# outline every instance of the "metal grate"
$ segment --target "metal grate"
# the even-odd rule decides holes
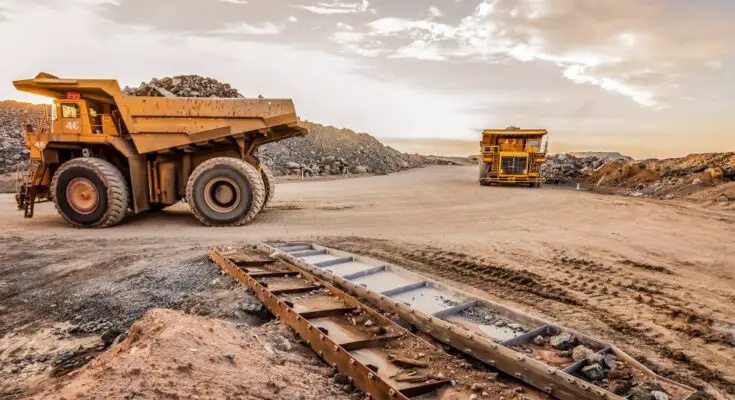
[[[501,173],[509,175],[522,175],[526,173],[527,165],[527,157],[501,157]]]

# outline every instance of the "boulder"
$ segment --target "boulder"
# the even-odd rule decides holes
[[[651,391],[651,394],[655,400],[670,400],[670,397],[665,393],[661,391]]]
[[[596,364],[586,366],[586,367],[582,368],[582,373],[589,379],[593,381],[597,381],[603,379],[605,376],[605,372],[601,365],[596,363]]]
[[[558,335],[554,336],[550,338],[550,344],[555,348],[562,350],[566,350],[571,348],[574,344],[576,339],[570,334],[566,332],[563,332]]]
[[[579,361],[585,359],[594,354],[594,351],[588,348],[583,345],[577,345],[572,351],[572,357],[574,361]]]

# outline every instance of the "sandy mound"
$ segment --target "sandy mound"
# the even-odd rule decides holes
[[[140,399],[160,398],[239,399],[346,399],[351,398],[330,380],[331,369],[327,367],[306,347],[296,343],[294,337],[282,324],[270,323],[259,327],[239,328],[225,321],[190,315],[177,311],[153,308],[132,326],[126,339],[92,361],[88,365],[64,378],[44,385],[30,398],[39,399],[107,399],[111,398]]]

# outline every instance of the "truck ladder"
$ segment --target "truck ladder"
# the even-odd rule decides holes
[[[370,308],[327,282],[288,262],[269,257],[268,253],[244,247],[232,249],[213,248],[209,250],[209,258],[240,283],[248,285],[269,311],[296,331],[308,346],[335,369],[346,375],[350,383],[367,394],[367,399],[463,399],[478,398],[478,391],[486,391],[491,398],[513,398],[515,393],[522,392],[534,399],[547,399],[547,395],[512,379],[500,377],[497,381],[489,381],[487,368],[470,369],[465,361],[452,356],[428,342],[414,335],[392,320]]]
[[[561,400],[586,399],[625,399],[630,393],[618,395],[603,388],[604,380],[591,381],[582,371],[598,367],[589,363],[589,356],[575,362],[568,354],[565,362],[557,346],[552,346],[552,337],[569,337],[570,347],[580,344],[588,348],[599,361],[614,363],[609,369],[622,368],[632,371],[632,375],[637,377],[633,387],[644,382],[656,382],[667,392],[672,400],[684,400],[695,396],[695,389],[657,375],[615,346],[590,336],[543,320],[514,309],[472,295],[391,264],[311,243],[260,243],[259,248],[329,281],[346,292],[365,300],[383,312],[394,313],[433,338],[512,376]],[[488,321],[488,316],[497,321],[506,321],[499,326]]]

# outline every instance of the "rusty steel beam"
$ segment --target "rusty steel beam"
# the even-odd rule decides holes
[[[343,315],[350,312],[357,310],[357,308],[353,307],[339,307],[337,308],[320,310],[303,312],[298,314],[303,318],[308,319],[321,318],[325,317]]]
[[[370,395],[373,399],[388,400],[406,400],[410,398],[392,387],[367,367],[352,357],[346,350],[303,317],[297,313],[283,301],[269,291],[253,277],[249,275],[214,248],[208,251],[211,260],[240,283],[246,284],[252,288],[256,297],[267,307],[269,311],[296,331],[299,335],[321,358],[344,374],[351,378],[351,383],[357,388]]]
[[[410,332],[388,317],[364,304],[325,280],[289,262],[269,263],[267,267],[252,268],[237,265],[230,257],[237,259],[231,250],[225,255],[216,248],[211,248],[208,257],[237,281],[252,288],[254,294],[272,314],[291,327],[314,352],[338,371],[346,375],[351,384],[366,394],[366,399],[400,400],[419,397],[423,399],[446,398],[466,399],[477,397],[477,382],[489,385],[487,390],[500,398],[511,398],[518,389],[536,399],[547,399],[548,395],[514,380],[504,377],[498,382],[488,383],[486,369],[467,369],[468,364]],[[283,287],[306,283],[321,287],[317,293],[275,294],[262,282],[252,275],[277,272],[280,278],[287,272],[293,272],[277,283]],[[241,251],[258,251],[245,248]]]
[[[381,377],[376,366],[362,363],[350,352],[373,348],[405,336],[410,336],[429,346],[433,346],[414,336],[394,322],[366,306],[347,294],[290,264],[279,265],[289,267],[292,273],[285,275],[303,279],[320,286],[334,296],[345,303],[345,307],[299,313],[292,308],[293,303],[278,297],[252,275],[263,276],[263,272],[248,274],[245,270],[216,249],[209,249],[209,256],[220,268],[238,281],[251,287],[256,297],[277,317],[294,329],[299,335],[317,354],[334,368],[348,376],[350,383],[367,394],[369,399],[401,400],[430,393],[448,385],[450,380],[429,381],[413,383],[405,383],[400,387],[394,386]],[[372,339],[349,342],[341,344],[331,338],[327,329],[315,325],[310,321],[331,315],[342,315],[356,310],[366,313],[381,326],[390,326],[392,331],[399,331],[399,335],[386,335]],[[284,271],[274,271],[279,276],[284,276]]]
[[[367,339],[341,343],[342,347],[349,351],[353,350],[357,350],[365,348],[373,347],[377,344],[387,343],[402,336],[400,335],[385,335],[375,338]]]

